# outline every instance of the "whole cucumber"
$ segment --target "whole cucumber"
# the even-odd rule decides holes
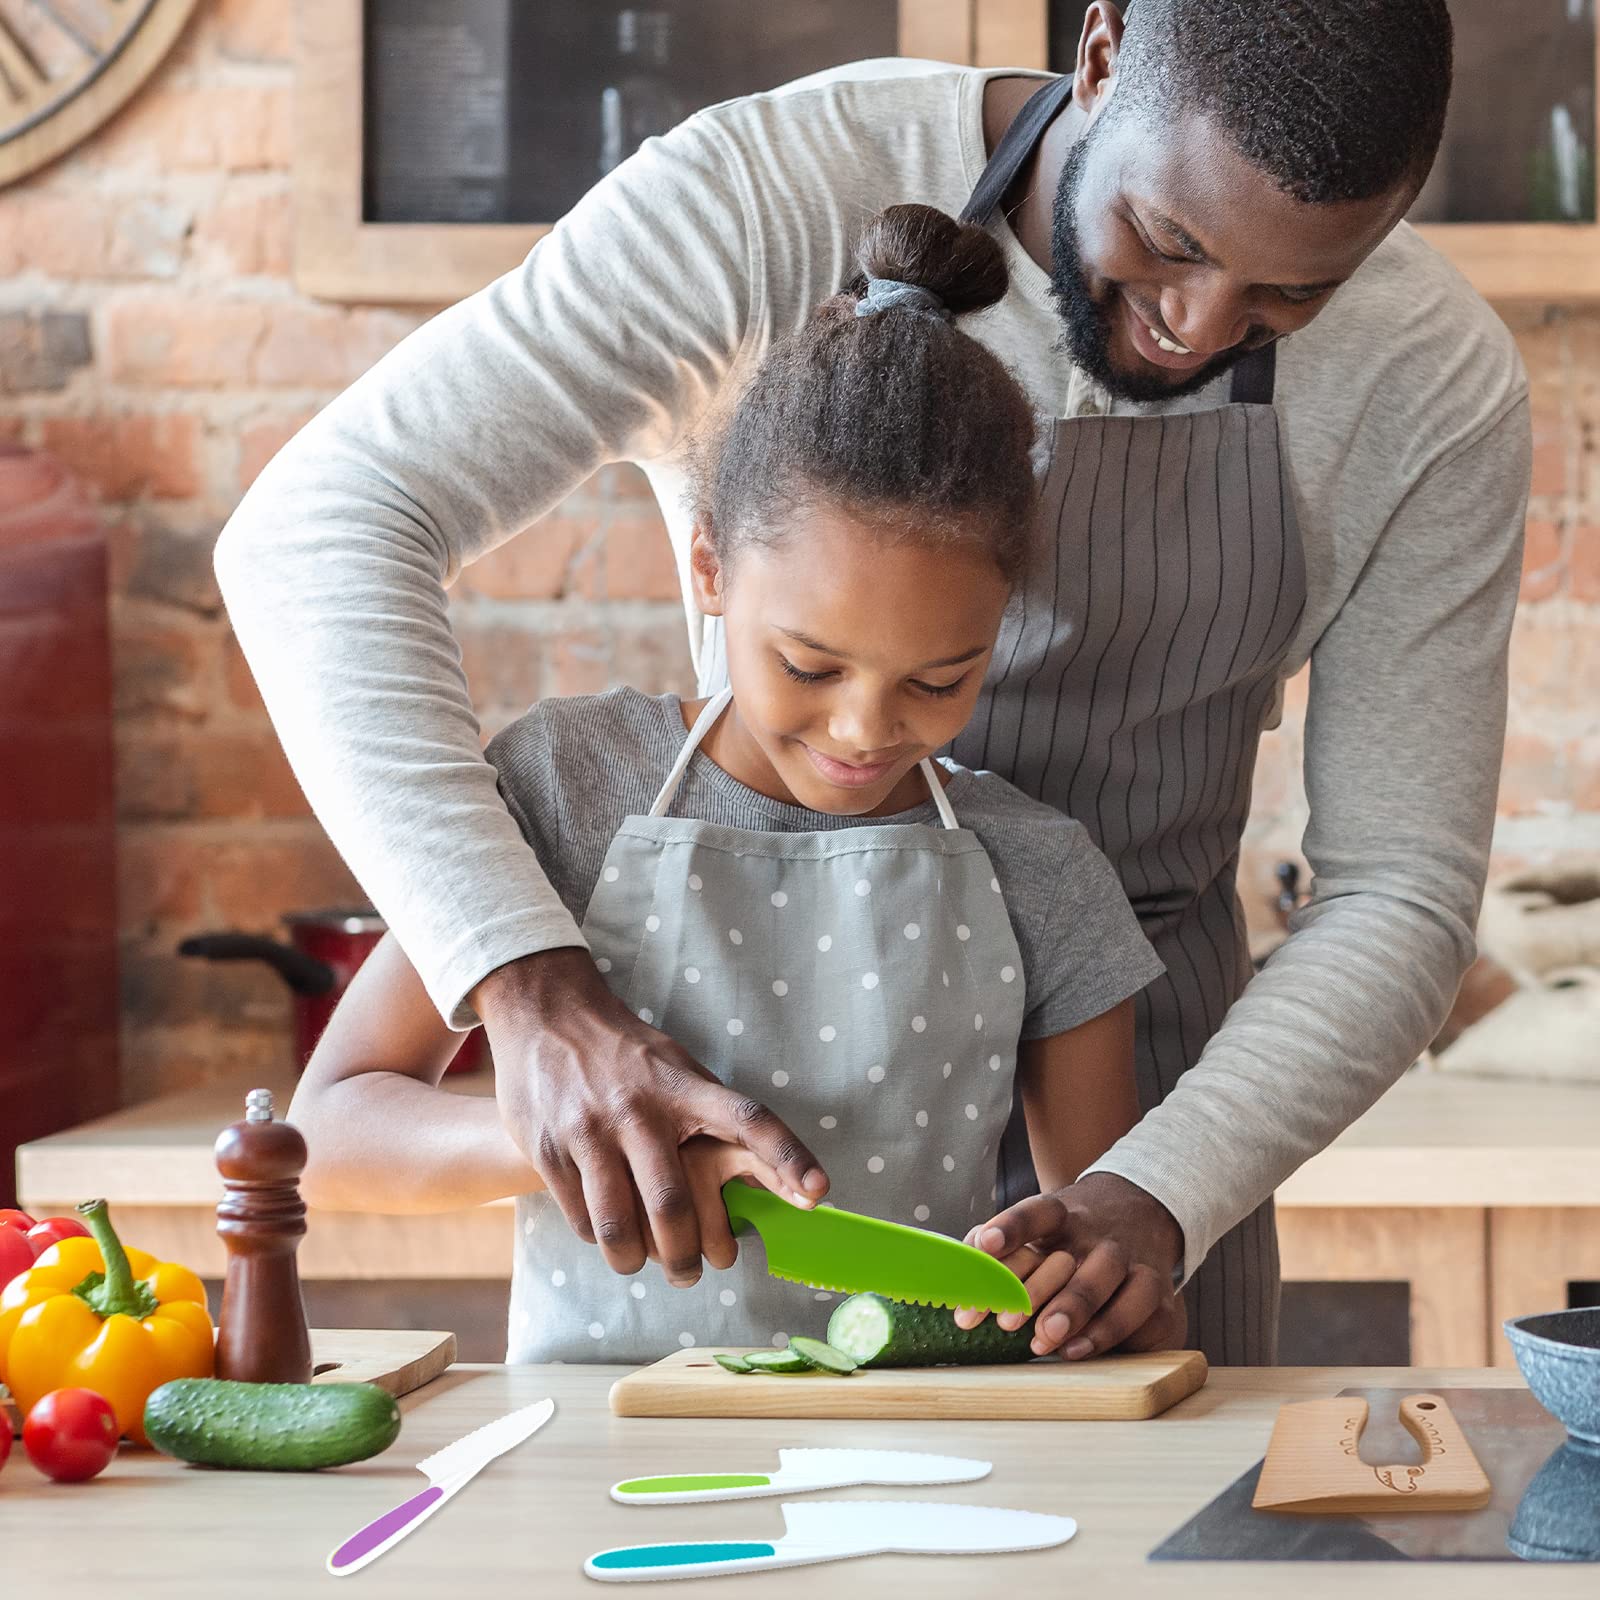
[[[1034,1333],[1032,1319],[1013,1333],[1001,1328],[995,1316],[988,1317],[976,1328],[967,1332],[957,1327],[951,1309],[891,1300],[874,1292],[854,1295],[835,1308],[828,1325],[827,1342],[865,1367],[1009,1363],[1036,1359],[1029,1346]]]
[[[149,1394],[144,1411],[145,1434],[155,1448],[184,1461],[204,1465],[255,1470],[314,1470],[364,1460],[388,1448],[400,1434],[401,1415],[394,1397],[371,1383],[290,1384],[187,1378],[168,1381]]]

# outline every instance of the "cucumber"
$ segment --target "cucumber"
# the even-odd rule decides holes
[[[756,1350],[743,1357],[752,1372],[786,1375],[809,1373],[816,1370],[804,1357],[788,1349],[776,1350]]]
[[[798,1354],[811,1366],[819,1370],[837,1375],[848,1375],[857,1370],[858,1363],[843,1351],[821,1341],[803,1336],[798,1335],[791,1337],[788,1348]]]
[[[188,1462],[212,1466],[261,1470],[311,1470],[345,1464],[375,1456],[394,1442],[401,1429],[401,1413],[392,1395],[371,1383],[293,1384],[186,1378],[163,1383],[148,1396],[144,1412],[145,1435],[158,1450]]]
[[[713,1360],[720,1366],[731,1373],[740,1374],[748,1374],[752,1369],[746,1358],[735,1355],[719,1354],[714,1355]]]
[[[898,1302],[872,1292],[851,1296],[834,1310],[827,1329],[828,1343],[865,1367],[924,1366],[947,1364],[994,1364],[1032,1360],[1033,1320],[1014,1332],[1003,1331],[994,1315],[984,1320],[977,1328],[967,1332],[957,1327],[948,1308]]]

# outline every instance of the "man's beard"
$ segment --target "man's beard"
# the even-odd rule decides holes
[[[1117,398],[1140,403],[1175,399],[1202,390],[1247,353],[1249,347],[1232,348],[1176,381],[1143,372],[1130,374],[1113,365],[1110,355],[1110,339],[1120,293],[1113,288],[1105,305],[1093,299],[1078,245],[1074,211],[1094,127],[1079,138],[1064,164],[1053,207],[1051,243],[1051,294],[1063,326],[1061,345],[1073,363],[1095,383]]]

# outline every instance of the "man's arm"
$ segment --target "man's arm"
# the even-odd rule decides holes
[[[398,939],[439,1012],[458,1028],[482,1017],[495,1059],[497,1105],[511,1139],[552,1191],[572,1227],[621,1272],[637,1271],[653,1243],[672,1282],[694,1282],[702,1261],[695,1188],[678,1152],[689,1139],[707,1133],[765,1157],[794,1194],[815,1199],[828,1185],[814,1158],[769,1109],[728,1089],[611,995],[505,806],[485,759],[446,611],[445,588],[463,565],[521,531],[605,460],[665,454],[706,411],[748,333],[753,275],[739,180],[710,117],[700,116],[647,146],[589,193],[517,269],[409,337],[307,427],[258,479],[220,539],[216,566],[231,618],[287,754],[316,814]]]
[[[1492,835],[1505,722],[1507,641],[1517,595],[1531,451],[1527,402],[1521,398],[1467,445],[1432,465],[1398,506],[1354,588],[1313,651],[1305,740],[1305,778],[1311,816],[1303,847],[1315,874],[1312,901],[1293,918],[1291,935],[1235,1004],[1194,1068],[1091,1172],[1118,1174],[1160,1201],[1184,1230],[1186,1278],[1218,1238],[1377,1100],[1436,1035],[1469,963]]]
[[[421,327],[313,420],[262,473],[221,534],[215,564],[232,623],[294,770],[319,819],[412,960],[440,1012],[458,1028],[477,1021],[465,997],[488,973],[519,956],[583,940],[512,823],[486,763],[445,607],[445,588],[468,563],[521,532],[604,462],[663,454],[705,410],[746,335],[751,250],[736,182],[718,135],[699,117],[643,150],[589,192],[518,269]]]

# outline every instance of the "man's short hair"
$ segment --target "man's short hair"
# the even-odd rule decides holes
[[[1370,199],[1406,183],[1420,189],[1438,149],[1450,90],[1453,34],[1445,0],[1132,0],[1127,16],[1112,112],[1158,111],[1167,121],[1180,110],[1198,111],[1219,127],[1249,161],[1301,202],[1322,203]]]

